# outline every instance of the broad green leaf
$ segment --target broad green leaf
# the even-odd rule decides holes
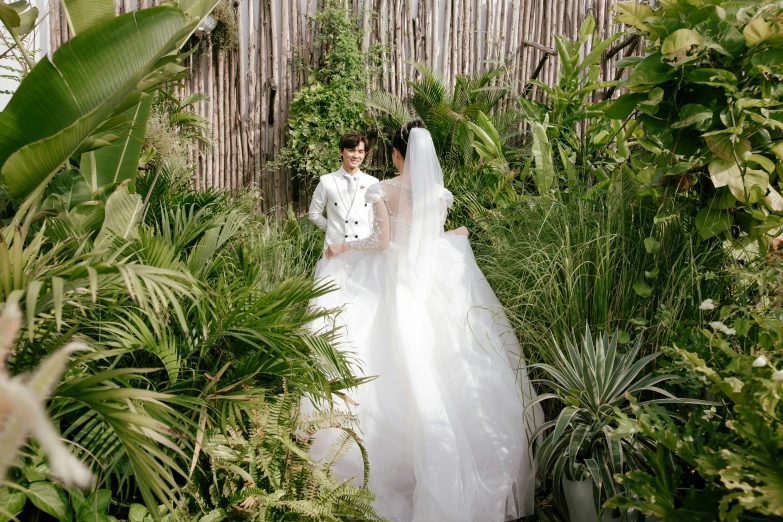
[[[611,8],[611,11],[615,12],[615,22],[633,26],[642,31],[649,31],[649,27],[645,24],[645,19],[654,15],[652,9],[645,3],[641,3],[634,1],[623,1],[615,3]]]
[[[3,486],[0,490],[0,507],[12,516],[18,515],[22,510],[27,501],[27,496],[23,492]],[[10,518],[0,511],[0,522],[8,522]]]
[[[697,104],[686,104],[680,111],[680,116],[681,120],[672,124],[671,127],[675,129],[693,126],[695,130],[706,131],[710,126],[713,119],[713,111],[703,105]]]
[[[34,29],[39,13],[37,8],[32,6],[27,2],[22,0],[8,4],[0,1],[0,19],[9,31],[13,28],[14,33],[19,37],[24,37]]]
[[[21,22],[19,15],[15,10],[4,2],[0,2],[0,20],[6,27],[9,31],[13,28],[16,28],[20,26]]]
[[[700,69],[694,69],[688,73],[688,78],[694,83],[707,85],[711,86],[728,88],[732,90],[736,87],[738,81],[736,75],[729,71],[723,69],[707,68],[702,68]]]
[[[91,194],[90,187],[81,172],[77,170],[71,169],[60,173],[54,177],[46,192],[48,194],[55,194],[61,196],[65,210],[70,210],[74,207],[91,199]]]
[[[656,267],[649,271],[645,271],[645,277],[649,279],[656,279],[659,274],[659,269],[660,268]]]
[[[56,51],[51,61],[45,56],[24,79],[0,116],[0,152],[1,174],[7,191],[18,200],[22,200],[39,187],[116,108],[126,98],[160,58],[174,49],[176,40],[191,30],[183,13],[171,7],[154,7],[116,17],[76,36]]]
[[[74,151],[74,155],[79,155],[88,152],[100,149],[101,148],[110,146],[112,142],[116,140],[119,137],[115,135],[108,135],[110,139],[96,138],[89,136],[82,141],[78,148]]]
[[[596,24],[595,20],[592,15],[588,15],[584,20],[578,31],[578,38],[580,42],[585,43],[591,38],[596,28]]]
[[[705,207],[698,212],[695,222],[696,228],[704,240],[715,236],[729,229],[732,222],[731,215],[725,211],[712,209]]]
[[[542,124],[534,121],[533,126],[533,138],[532,155],[535,160],[535,167],[533,170],[533,176],[540,195],[546,194],[553,188],[555,180],[555,174],[552,150],[550,142],[546,132],[546,127]]]
[[[769,188],[769,192],[764,198],[764,200],[767,205],[772,211],[779,212],[783,211],[783,198],[779,192],[772,186],[770,184]]]
[[[645,250],[650,254],[657,254],[660,249],[660,244],[658,240],[653,237],[647,237],[644,241]]]
[[[731,192],[728,187],[722,187],[717,189],[714,197],[708,201],[707,206],[710,208],[720,210],[725,210],[735,208],[737,199]]]
[[[735,198],[740,201],[744,202],[748,202],[748,194],[753,186],[759,186],[763,195],[766,191],[769,185],[769,177],[765,172],[746,169],[744,177],[741,169],[733,160],[712,160],[708,166],[711,178],[715,187],[720,187],[727,186]]]
[[[644,281],[639,281],[633,285],[633,289],[638,296],[645,297],[649,297],[652,293],[652,288]]]
[[[758,16],[746,25],[743,31],[745,42],[748,47],[754,47],[764,42],[769,41],[775,43],[779,43],[783,37],[783,31],[781,31],[781,22],[774,23],[765,19],[763,16]]]
[[[644,57],[638,56],[627,56],[629,57],[624,57],[620,59],[615,62],[615,67],[621,69],[623,68],[634,67],[644,59]]]
[[[100,201],[88,201],[78,205],[64,215],[58,216],[57,219],[61,219],[69,224],[73,232],[79,235],[96,231],[100,229],[105,218],[105,210],[104,203]]]
[[[735,152],[738,158],[742,158],[745,153],[749,152],[752,148],[750,141],[744,138],[740,138],[733,134],[725,133],[721,134],[715,134],[703,136],[707,145],[714,154],[723,160],[736,162],[735,157]]]
[[[67,494],[61,487],[49,482],[35,482],[29,485],[28,492],[28,497],[33,504],[42,511],[54,517],[59,520],[65,520],[68,504],[68,499]]]
[[[124,115],[133,121],[132,126],[116,141],[109,146],[98,150],[91,155],[83,156],[83,169],[87,172],[95,172],[95,191],[108,184],[117,183],[127,180],[135,180],[138,170],[139,157],[146,132],[146,125],[152,104],[153,96],[147,96],[136,105],[125,111]]]
[[[664,61],[677,65],[681,65],[698,57],[698,53],[704,47],[704,41],[700,34],[693,30],[689,29],[679,29],[665,39],[662,44],[661,51]]]
[[[594,45],[590,52],[586,55],[584,59],[575,70],[577,74],[589,66],[595,65],[599,63],[603,54],[613,43],[625,34],[621,32],[618,32]],[[599,70],[595,68],[595,74],[598,74]]]
[[[625,83],[626,87],[633,92],[647,92],[658,84],[663,83],[671,79],[674,74],[674,70],[669,64],[662,62],[662,53],[656,53],[646,57],[637,65]]]
[[[625,120],[637,107],[640,101],[645,97],[641,94],[629,93],[619,96],[606,111],[606,116],[612,119]]]
[[[741,171],[736,162],[729,160],[715,160],[710,163],[708,167],[713,184],[716,188],[719,187],[728,186],[733,183],[741,183]],[[735,181],[739,178],[739,182]]]
[[[105,207],[105,219],[101,230],[96,240],[96,244],[100,244],[107,236],[109,232],[124,239],[137,237],[137,228],[141,220],[143,204],[141,196],[137,194],[132,194],[128,192],[127,182],[123,182],[115,192],[107,199]]]
[[[115,17],[114,0],[62,0],[62,5],[64,8],[69,25],[74,34],[79,34],[94,26],[111,19]]]
[[[619,345],[627,344],[630,342],[631,338],[629,333],[623,330],[617,330],[616,334],[617,336],[617,341]]]
[[[746,161],[755,163],[765,169],[768,173],[772,173],[775,169],[775,165],[773,161],[769,159],[764,156],[757,154],[746,154],[744,158]]]
[[[144,522],[144,518],[148,515],[148,511],[144,505],[134,503],[130,505],[128,517],[128,522]]]
[[[112,492],[107,489],[99,489],[92,494],[86,499],[86,503],[90,510],[94,510],[98,512],[105,512],[110,506],[112,498]]]

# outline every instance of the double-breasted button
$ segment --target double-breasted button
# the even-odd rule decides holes
[[[366,202],[364,206],[367,207],[368,205]]]
[[[355,235],[355,238],[358,238],[358,235]]]
[[[348,235],[343,236],[346,238],[348,238]]]
[[[345,223],[347,224],[348,222],[346,219]]]
[[[354,221],[356,222],[354,223],[358,225],[358,221]]]
[[[337,202],[335,202],[334,205],[337,206]]]

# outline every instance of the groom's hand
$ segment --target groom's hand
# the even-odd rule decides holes
[[[329,245],[326,251],[326,258],[331,259],[336,256],[340,255],[346,251],[346,247],[345,243],[335,244]]]

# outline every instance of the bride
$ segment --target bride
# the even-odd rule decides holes
[[[316,270],[316,277],[333,279],[340,289],[318,299],[314,304],[319,307],[343,308],[337,319],[345,331],[345,341],[364,363],[365,374],[379,377],[352,394],[370,464],[369,488],[376,494],[375,510],[391,522],[501,522],[532,514],[535,473],[527,437],[544,419],[539,406],[525,410],[524,405],[536,396],[527,378],[519,344],[495,295],[475,262],[464,227],[444,234],[443,224],[454,197],[443,186],[443,176],[430,133],[417,121],[404,125],[393,137],[393,160],[401,176],[368,187],[365,201],[374,207],[373,232],[369,238],[331,245]],[[362,476],[362,454],[355,448],[332,468],[336,475],[348,479]],[[310,451],[316,459],[323,458],[337,434],[318,432]]]

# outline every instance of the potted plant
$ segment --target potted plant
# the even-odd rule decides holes
[[[631,469],[645,469],[642,449],[654,449],[654,442],[643,436],[621,438],[612,435],[617,428],[616,413],[630,411],[629,397],[634,395],[640,404],[681,401],[657,386],[676,377],[672,375],[641,374],[645,367],[660,354],[654,353],[640,358],[641,338],[629,350],[623,350],[618,345],[618,335],[599,334],[594,341],[588,326],[580,344],[574,338],[565,340],[565,353],[556,340],[550,345],[557,365],[537,364],[531,366],[542,370],[550,378],[537,380],[552,391],[541,395],[530,405],[551,399],[561,403],[563,407],[557,418],[544,424],[538,429],[533,438],[540,441],[537,446],[537,455],[543,478],[551,483],[556,503],[567,505],[571,522],[595,522],[598,518],[596,506],[602,506],[606,500],[624,492],[621,486],[614,482],[613,475]],[[604,520],[623,520],[629,518],[624,514],[618,518],[602,510]],[[645,391],[645,397],[637,397]]]

